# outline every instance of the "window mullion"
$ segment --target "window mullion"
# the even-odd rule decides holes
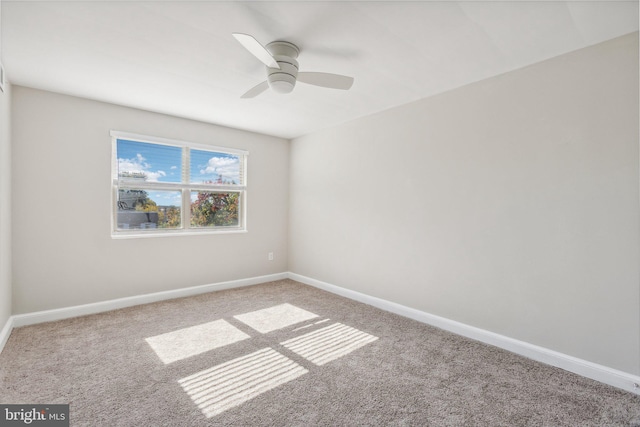
[[[185,231],[190,228],[191,217],[190,206],[190,191],[185,187],[182,191],[182,227]]]
[[[240,192],[245,190],[246,188],[245,186],[227,185],[198,184],[191,184],[187,187],[191,190],[203,192]]]
[[[190,192],[188,186],[189,181],[190,182],[190,147],[183,147],[182,156],[183,154],[182,163],[182,182],[183,186],[182,193],[182,227],[185,231],[190,228],[191,219],[190,200]]]
[[[161,190],[173,190],[175,191],[183,189],[185,185],[178,183],[163,182],[149,181],[133,181],[125,179],[121,179],[119,180],[115,180],[114,183],[117,187],[121,188],[138,189]]]

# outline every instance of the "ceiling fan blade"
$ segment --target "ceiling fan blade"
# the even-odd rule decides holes
[[[297,76],[298,81],[309,84],[329,88],[345,90],[351,89],[355,78],[346,76],[328,73],[316,72],[299,72]]]
[[[248,98],[253,98],[257,96],[268,89],[269,87],[268,81],[264,81],[255,86],[242,95],[241,98],[245,99]]]
[[[233,36],[251,53],[263,63],[269,67],[274,68],[280,69],[280,67],[276,61],[266,48],[250,35],[239,33],[233,33]]]

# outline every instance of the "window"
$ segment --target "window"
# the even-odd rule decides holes
[[[112,131],[112,151],[113,216],[112,237],[132,237],[211,232],[234,232],[246,230],[246,166],[248,151],[202,145],[185,142]]]

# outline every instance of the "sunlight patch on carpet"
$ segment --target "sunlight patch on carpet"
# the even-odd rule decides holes
[[[287,303],[280,305],[239,315],[233,317],[261,333],[267,333],[311,319],[319,317],[315,314]]]
[[[319,321],[318,321],[311,324],[308,324],[295,329],[291,332],[293,332],[311,327],[318,324],[324,323],[328,321],[330,321],[330,319],[324,319]]]
[[[304,368],[271,348],[266,348],[250,354],[210,368],[178,380],[184,390],[207,418],[214,416],[239,405],[265,392],[290,381],[308,372]]]
[[[320,366],[345,355],[378,339],[379,338],[356,329],[340,323],[336,323],[331,325],[286,341],[280,343],[284,347],[317,365]]]
[[[147,338],[145,339],[164,364],[168,364],[180,360],[240,341],[250,338],[250,336],[244,333],[224,320],[214,321]]]

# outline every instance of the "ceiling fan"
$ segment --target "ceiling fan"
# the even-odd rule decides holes
[[[354,81],[352,77],[335,74],[319,72],[299,72],[297,58],[300,52],[299,48],[292,43],[284,41],[274,41],[264,46],[251,35],[239,33],[233,33],[234,37],[251,53],[267,66],[267,80],[258,84],[243,94],[240,98],[253,98],[265,91],[270,87],[274,92],[282,94],[291,93],[297,81],[321,87],[344,90],[350,89]]]

